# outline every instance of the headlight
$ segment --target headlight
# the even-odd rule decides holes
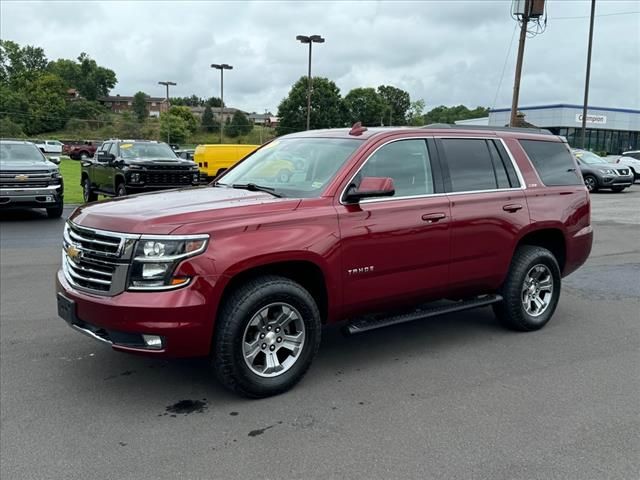
[[[141,174],[139,173],[131,173],[130,175],[130,179],[132,183],[139,183],[141,180]]]
[[[143,237],[137,242],[129,280],[129,290],[165,290],[187,285],[190,280],[190,277],[177,277],[173,274],[179,262],[185,259],[202,253],[206,249],[209,235],[193,235],[191,236],[178,236],[174,238],[158,237]]]
[[[602,169],[601,171],[605,174],[614,175],[616,174],[615,170],[611,169]]]

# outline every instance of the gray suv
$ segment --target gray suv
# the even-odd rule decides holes
[[[610,189],[614,192],[620,192],[633,184],[634,177],[629,167],[609,163],[607,160],[591,152],[584,150],[574,149],[573,152],[577,160],[579,166],[586,186],[589,192],[595,192],[601,189]]]

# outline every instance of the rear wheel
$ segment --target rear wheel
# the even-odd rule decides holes
[[[83,198],[85,203],[87,203],[97,201],[98,197],[98,195],[92,190],[91,185],[89,178],[85,178],[83,182]]]
[[[534,246],[524,245],[517,250],[512,260],[509,272],[500,292],[503,298],[501,302],[494,304],[494,311],[502,324],[508,328],[521,331],[532,331],[542,328],[551,318],[556,308],[559,299],[561,287],[561,275],[559,266],[553,254],[545,248]]]
[[[587,188],[587,189],[590,193],[597,192],[598,188],[598,185],[597,180],[594,176],[590,175],[586,175],[584,178],[584,183]]]
[[[313,298],[301,285],[286,278],[275,276],[262,276],[243,284],[226,299],[219,313],[213,347],[213,365],[218,378],[224,386],[246,397],[260,398],[279,394],[291,388],[300,381],[308,369],[319,347],[321,332],[320,314]]]
[[[89,153],[85,151],[84,151],[80,153],[79,157],[81,161],[86,161],[89,157],[90,159]]]
[[[62,216],[63,210],[63,205],[61,202],[60,204],[53,207],[50,207],[46,209],[48,217],[51,218],[59,218]]]

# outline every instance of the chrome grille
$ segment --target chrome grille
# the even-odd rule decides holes
[[[52,178],[52,172],[48,170],[26,171],[20,171],[2,170],[0,173],[0,188],[32,188],[45,187],[49,185],[49,182]]]
[[[125,234],[110,232],[77,226],[70,221],[65,225],[62,258],[62,269],[68,282],[80,290],[84,290],[103,295],[115,295],[124,291],[134,244],[140,235]]]

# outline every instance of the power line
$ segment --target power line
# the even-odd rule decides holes
[[[601,17],[616,16],[623,15],[640,14],[640,11],[633,11],[631,12],[621,12],[605,14],[600,14],[594,16],[596,17]],[[590,16],[586,15],[588,16],[574,16],[558,17],[554,17],[550,19],[552,20],[558,20],[575,19],[579,19],[590,18]]]
[[[499,94],[508,62],[513,44],[518,25],[519,24],[515,23],[510,42],[505,58],[500,78],[496,91],[491,107],[493,110],[497,101],[497,98]]]

